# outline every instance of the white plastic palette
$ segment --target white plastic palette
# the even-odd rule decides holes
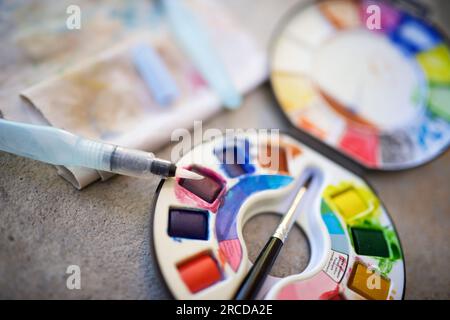
[[[270,212],[285,213],[306,176],[312,172],[316,177],[299,209],[300,213],[297,223],[303,230],[310,243],[310,262],[302,273],[282,278],[269,276],[258,298],[273,299],[397,299],[403,298],[405,277],[402,250],[395,230],[385,209],[369,186],[360,178],[286,135],[281,135],[278,143],[266,136],[250,134],[228,139],[222,138],[199,145],[179,161],[177,165],[194,169],[206,176],[204,182],[167,180],[161,183],[155,199],[153,222],[153,242],[159,268],[172,295],[179,299],[231,299],[251,266],[242,233],[245,222],[257,213]]]
[[[416,166],[431,160],[447,148],[450,141],[450,53],[444,37],[428,22],[384,1],[327,0],[314,2],[289,15],[274,40],[271,58],[271,80],[275,94],[282,109],[294,126],[310,134],[369,168],[388,170],[403,169]],[[380,26],[375,25],[374,6],[380,10]]]

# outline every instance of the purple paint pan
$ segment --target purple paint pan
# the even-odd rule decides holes
[[[183,238],[203,240],[208,240],[208,213],[206,210],[202,210],[186,208],[170,208],[169,213],[169,219],[168,232],[169,236],[176,238]]]

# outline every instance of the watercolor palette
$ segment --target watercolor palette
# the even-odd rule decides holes
[[[257,298],[275,299],[401,299],[404,293],[405,277],[402,250],[394,227],[385,209],[371,188],[359,177],[286,135],[274,136],[251,133],[231,137],[219,137],[196,147],[183,157],[177,165],[191,169],[203,175],[205,181],[187,181],[170,179],[161,182],[154,202],[153,229],[154,249],[160,271],[174,297],[181,299],[231,299],[251,266],[242,232],[244,224],[256,214],[267,212],[285,213],[308,174],[314,174],[315,178],[298,210],[302,210],[297,221],[307,237],[310,245],[310,259],[307,267],[302,273],[281,278],[269,276]]]
[[[307,6],[303,6],[286,18],[272,44],[271,59],[271,81],[274,92],[283,111],[293,125],[338,150],[368,168],[386,170],[404,169],[417,166],[433,159],[448,147],[450,140],[450,51],[444,36],[428,21],[386,1],[356,0],[326,0],[314,2]],[[379,20],[373,15],[380,12]]]

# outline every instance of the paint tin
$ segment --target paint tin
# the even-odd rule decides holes
[[[426,18],[401,6],[402,1],[344,0],[323,0],[300,6],[289,13],[280,26],[273,40],[271,52],[271,85],[281,108],[293,126],[311,135],[346,155],[367,168],[385,170],[396,170],[414,167],[430,161],[447,149],[450,141],[450,50],[445,36]]]
[[[399,240],[391,220],[375,193],[361,178],[336,164],[287,135],[281,135],[276,147],[283,149],[281,153],[274,147],[267,162],[261,154],[268,144],[275,145],[273,141],[256,134],[241,134],[230,141],[223,136],[197,146],[182,158],[176,165],[195,169],[215,180],[213,188],[208,188],[210,197],[207,201],[198,196],[200,188],[180,184],[179,180],[171,179],[162,181],[155,198],[153,218],[153,240],[156,260],[164,280],[174,297],[180,299],[231,299],[251,266],[242,233],[245,222],[255,215],[266,212],[286,213],[305,177],[313,173],[315,178],[298,210],[302,210],[296,223],[301,227],[309,241],[311,253],[309,264],[302,273],[280,278],[270,275],[258,297],[268,299],[401,299],[404,293],[405,277],[403,256]],[[242,170],[238,176],[232,175],[224,164],[224,157],[217,157],[217,151],[230,144],[244,154],[241,158],[244,165],[253,168],[248,171]],[[379,277],[382,291],[372,292],[362,285],[364,269]],[[281,159],[283,163],[277,168],[272,165]],[[238,157],[227,157],[233,162]]]

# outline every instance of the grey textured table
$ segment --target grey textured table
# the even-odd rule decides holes
[[[97,183],[80,192],[59,177],[53,167],[0,152],[0,298],[125,299],[170,298],[155,268],[150,236],[150,207],[158,180],[141,180],[124,177],[116,177],[104,183]],[[450,152],[428,164],[409,171],[385,173],[375,172],[364,173],[387,207],[398,229],[405,253],[407,278],[406,297],[411,299],[450,298],[450,276],[447,271],[450,261],[449,241],[450,221]],[[289,130],[280,113],[267,84],[247,96],[242,108],[234,112],[224,112],[204,124],[204,128],[278,128]],[[296,1],[259,0],[256,7],[254,1],[228,0],[227,3],[248,26],[262,44],[266,46],[276,20]],[[297,252],[307,252],[306,240],[297,229],[290,238],[289,243],[275,269],[273,274],[282,275],[300,271],[305,264],[307,257]],[[274,216],[262,216],[250,222],[245,231],[245,237],[250,247],[250,254],[253,258],[277,222]],[[67,290],[65,269],[72,264],[80,265],[82,274],[82,290]],[[449,6],[448,1],[431,1],[431,5],[436,8],[436,17],[450,31],[448,18]],[[333,153],[306,136],[301,136],[304,141],[341,162],[351,166],[345,159]],[[171,152],[169,146],[159,153],[165,157]]]

